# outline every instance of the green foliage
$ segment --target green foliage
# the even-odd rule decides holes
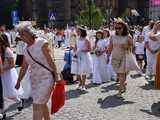
[[[104,21],[104,17],[100,9],[101,8],[98,8],[94,5],[92,3],[91,8],[90,10],[89,7],[87,9],[83,10],[80,12],[80,16],[78,16],[77,20],[78,24],[87,26],[88,27],[94,28],[95,29],[99,29],[101,25],[102,25]],[[90,20],[91,22],[91,27],[90,24]],[[90,16],[91,14],[91,18]]]
[[[121,18],[125,19],[125,18],[129,16],[129,9],[127,7],[123,13],[122,12]]]

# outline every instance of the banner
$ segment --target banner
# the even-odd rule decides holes
[[[160,0],[151,0],[151,4],[154,6],[160,6]]]

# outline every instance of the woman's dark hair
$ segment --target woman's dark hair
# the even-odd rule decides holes
[[[79,29],[80,31],[80,36],[82,37],[86,37],[87,35],[87,33],[85,29]]]
[[[2,62],[4,62],[5,58],[5,51],[7,47],[10,47],[9,40],[8,42],[8,38],[5,34],[1,34],[0,37],[0,48],[2,53],[1,54]]]
[[[127,24],[128,23],[126,23],[122,21],[117,21],[116,24],[118,24],[122,25],[123,30],[122,35],[123,36],[127,36],[129,33],[129,28]],[[117,36],[117,33],[116,34]]]
[[[110,37],[110,33],[109,30],[103,30],[107,33],[107,37]]]

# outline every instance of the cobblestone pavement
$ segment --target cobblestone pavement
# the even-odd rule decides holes
[[[143,77],[132,79],[128,76],[127,85],[127,91],[123,96],[124,99],[120,98],[118,98],[114,95],[118,92],[116,91],[117,87],[114,81],[110,82],[109,82],[99,86],[95,86],[91,85],[89,80],[86,82],[88,83],[86,92],[84,91],[76,90],[76,84],[74,85],[67,85],[66,88],[66,102],[64,107],[52,117],[52,120],[107,120],[159,120],[160,118],[160,103],[157,102],[160,101],[160,91],[156,90],[155,91],[151,85],[146,85],[146,82]],[[9,110],[7,113],[7,120],[32,120],[32,109],[31,105],[28,101],[26,107],[22,112],[17,112],[17,110],[15,110],[15,105],[12,105],[10,101],[9,103],[10,105]],[[64,53],[60,51],[62,50],[56,50],[56,57],[58,58],[62,58]],[[62,69],[63,64],[63,60],[57,60],[57,63],[59,70]]]

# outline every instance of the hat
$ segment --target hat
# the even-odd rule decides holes
[[[82,30],[86,30],[86,27],[82,25],[81,26],[77,26],[77,28]]]
[[[104,28],[103,31],[111,31],[107,28]]]
[[[103,35],[103,30],[100,29],[95,32],[97,33],[102,33]]]

